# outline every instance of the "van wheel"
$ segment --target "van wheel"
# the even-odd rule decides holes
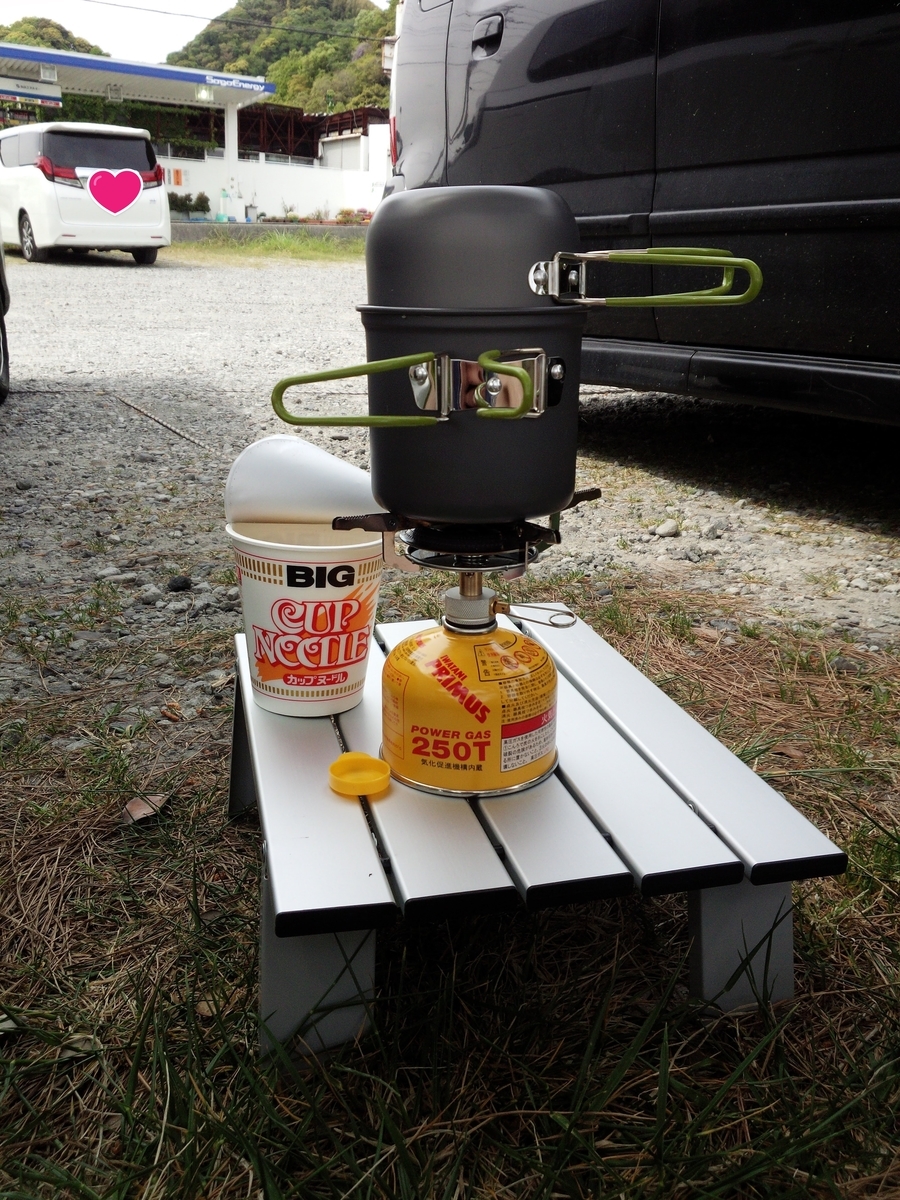
[[[8,344],[4,318],[0,315],[0,404],[6,399],[9,393],[9,373]]]
[[[139,265],[151,265],[156,262],[158,251],[156,247],[149,248],[145,247],[132,250],[131,252],[135,262]]]
[[[27,213],[22,213],[19,220],[20,245],[23,258],[28,262],[46,262],[49,256],[47,250],[38,248],[30,218]]]

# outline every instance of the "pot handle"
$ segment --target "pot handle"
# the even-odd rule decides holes
[[[516,378],[522,386],[523,395],[520,404],[514,409],[491,408],[483,397],[484,383],[478,385],[475,394],[477,417],[509,420],[524,417],[532,408],[534,393],[532,379],[526,370],[511,363],[503,363],[499,357],[502,352],[498,350],[489,350],[479,356],[478,363],[482,369],[498,375],[506,375]]]
[[[432,351],[418,354],[370,362],[354,366],[306,374],[282,379],[274,388],[271,398],[272,407],[278,416],[287,423],[298,426],[339,426],[392,427],[396,428],[430,426],[438,424],[438,418],[427,416],[385,416],[371,415],[352,417],[326,416],[299,417],[289,412],[284,405],[284,393],[291,387],[312,383],[368,375],[407,368],[434,360],[435,355]]]
[[[605,250],[582,253],[559,252],[549,261],[534,263],[528,277],[531,290],[538,295],[548,295],[559,302],[587,307],[641,307],[742,305],[751,302],[759,293],[763,280],[759,266],[751,260],[733,256],[730,251],[698,247],[655,247],[646,249],[624,250]],[[639,296],[590,297],[587,293],[587,267],[590,262],[604,262],[639,265],[703,267],[721,267],[723,271],[722,282],[715,287],[671,294]],[[750,281],[744,293],[732,294],[734,275],[737,268],[747,273]]]
[[[298,426],[341,426],[405,428],[436,425],[441,418],[428,416],[406,416],[370,415],[354,417],[297,416],[289,412],[284,405],[284,394],[289,388],[311,383],[362,376],[407,368],[434,361],[437,356],[431,352],[423,353],[285,378],[275,386],[271,399],[273,409],[284,422]],[[475,394],[477,417],[508,420],[521,418],[531,411],[534,395],[533,381],[527,371],[520,367],[500,360],[501,350],[491,350],[483,353],[477,360],[482,369],[497,375],[508,375],[518,380],[522,387],[522,400],[515,409],[496,409],[489,406],[483,395],[484,383],[480,384]]]

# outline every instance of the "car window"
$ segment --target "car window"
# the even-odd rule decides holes
[[[104,168],[116,170],[128,168],[143,172],[153,169],[157,164],[150,142],[144,138],[51,131],[44,136],[44,152],[54,165],[63,167]]]
[[[17,135],[18,147],[18,165],[32,165],[41,153],[40,142],[40,132],[26,130]]]
[[[13,135],[0,140],[0,159],[5,167],[14,167],[18,165],[18,155],[17,151],[18,139],[18,135]]]

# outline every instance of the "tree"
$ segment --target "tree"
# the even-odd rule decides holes
[[[182,50],[169,55],[168,63],[264,76],[277,85],[276,101],[315,112],[366,105],[387,106],[389,85],[381,66],[381,39],[393,33],[396,0],[384,12],[365,0],[240,0],[225,16],[265,24],[267,28],[224,24],[215,20]]]
[[[66,51],[74,51],[101,56],[107,56],[102,49],[82,38],[76,36],[56,21],[39,17],[24,17],[7,26],[0,25],[0,41]]]
[[[361,9],[370,7],[369,0],[238,0],[237,4],[222,15],[236,22],[228,24],[215,20],[181,50],[168,55],[167,61],[172,64],[214,70],[234,69],[257,75],[264,75],[274,62],[293,51],[308,52],[330,34],[340,33],[352,36],[354,19]],[[347,58],[355,43],[350,40],[347,44]],[[240,21],[251,22],[241,26]]]

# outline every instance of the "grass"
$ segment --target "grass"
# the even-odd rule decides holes
[[[259,265],[267,261],[304,261],[325,262],[363,261],[365,252],[365,239],[361,237],[344,238],[328,235],[315,235],[300,227],[296,232],[275,230],[246,240],[239,239],[213,226],[201,242],[177,242],[161,251],[162,261],[172,260],[180,262],[227,265],[232,264]]]
[[[229,824],[225,816],[229,725],[224,701],[202,737],[169,745],[110,729],[109,694],[102,686],[63,707],[51,698],[9,708],[3,720],[25,722],[0,759],[0,816],[6,835],[0,885],[0,1200],[41,1197],[356,1200],[544,1200],[589,1197],[897,1197],[900,1193],[896,1116],[900,1093],[899,989],[900,809],[896,785],[900,676],[897,660],[785,629],[756,626],[722,640],[690,598],[613,573],[610,598],[578,576],[512,585],[515,598],[566,601],[851,853],[848,875],[795,886],[796,1001],[743,1014],[711,1016],[687,998],[685,898],[639,898],[429,925],[402,925],[379,935],[377,995],[370,1033],[327,1059],[299,1064],[290,1045],[277,1063],[258,1062],[255,982],[259,834],[254,815]],[[386,586],[385,603],[406,617],[435,615],[442,581],[412,577]],[[225,634],[193,633],[167,648],[176,662],[229,663]],[[168,798],[160,817],[141,827],[119,825],[124,800],[153,794]],[[101,590],[83,620],[115,620]],[[866,669],[836,674],[830,664],[837,649]],[[87,746],[63,753],[58,740],[78,730]],[[100,675],[122,657],[114,647],[96,664]],[[9,610],[7,635],[31,614]],[[706,598],[728,615],[733,598]],[[41,611],[39,631],[56,619]]]

